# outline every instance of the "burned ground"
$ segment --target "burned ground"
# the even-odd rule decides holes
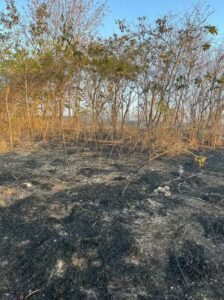
[[[92,147],[68,145],[66,153],[61,146],[53,144],[52,147],[43,147],[28,153],[10,153],[0,155],[0,242],[0,299],[98,299],[223,299],[224,253],[224,154],[222,150],[199,152],[209,158],[205,170],[200,170],[192,158],[187,155],[173,158],[162,158],[145,165],[137,172],[138,167],[148,160],[148,153],[129,154],[110,148],[105,148],[101,151]],[[155,188],[166,185],[170,187],[172,193],[168,197],[154,192]],[[184,170],[183,175],[179,173],[180,166]]]

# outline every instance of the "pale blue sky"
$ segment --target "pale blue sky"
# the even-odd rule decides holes
[[[136,17],[141,16],[146,16],[152,21],[170,12],[180,12],[192,7],[200,1],[191,0],[109,0],[110,13],[105,17],[104,24],[101,29],[102,34],[107,36],[116,29],[116,25],[115,25],[113,20],[126,18],[125,19],[131,22],[135,21]],[[224,0],[208,0],[206,1],[201,1],[204,6],[209,5],[212,11],[214,11],[213,15],[209,18],[209,22],[219,28],[221,33],[224,33]]]
[[[193,6],[199,2],[196,0],[108,0],[109,11],[104,20],[104,25],[99,29],[103,36],[108,36],[116,30],[115,20],[125,18],[127,21],[134,22],[138,16],[147,16],[150,20],[154,20],[158,17],[160,17],[169,12],[179,12]],[[202,5],[208,4],[212,10],[214,10],[213,15],[209,18],[209,22],[219,28],[220,33],[224,34],[224,0],[201,0]],[[26,0],[15,0],[20,6],[24,6],[26,4]],[[0,0],[0,3],[4,1]]]

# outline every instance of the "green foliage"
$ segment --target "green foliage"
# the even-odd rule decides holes
[[[159,33],[162,34],[169,32],[173,30],[173,27],[172,26],[168,26],[168,21],[167,16],[162,17],[164,18],[158,18],[156,21],[157,28]]]
[[[93,121],[100,120],[100,112],[104,118],[111,118],[115,129],[117,120],[121,120],[123,124],[131,109],[135,110],[134,114],[139,118],[139,126],[151,128],[165,122],[167,126],[176,125],[188,119],[201,125],[211,116],[218,117],[222,107],[224,77],[222,51],[215,53],[209,34],[215,35],[218,31],[215,26],[206,25],[205,18],[194,14],[187,14],[182,17],[168,16],[158,18],[154,23],[150,23],[145,17],[138,18],[136,25],[130,25],[124,19],[117,22],[121,32],[105,39],[92,36],[93,31],[89,30],[90,23],[95,28],[95,14],[89,19],[89,10],[82,10],[76,15],[77,11],[68,6],[64,6],[60,0],[49,0],[33,1],[30,17],[26,22],[22,22],[13,1],[10,0],[6,10],[0,13],[0,73],[0,94],[4,95],[6,83],[10,89],[10,101],[15,101],[18,105],[26,99],[34,108],[32,112],[38,114],[35,110],[39,105],[50,110],[45,113],[56,119],[58,114],[66,107],[70,109],[71,115],[75,111],[81,112],[85,105],[92,114]],[[96,2],[80,0],[83,5]],[[24,98],[26,85],[28,90]]]
[[[210,43],[206,43],[202,45],[202,49],[205,51],[209,50],[211,46],[211,44]]]
[[[195,160],[198,164],[200,168],[206,167],[205,166],[205,162],[206,164],[207,157],[201,156],[195,156]]]
[[[206,31],[211,34],[213,35],[217,35],[218,34],[218,30],[216,26],[208,25],[206,26],[205,27]]]
[[[168,104],[165,102],[163,98],[161,98],[158,103],[157,106],[158,111],[163,114],[163,113],[167,113],[170,109]]]
[[[203,156],[200,156],[193,153],[193,152],[186,149],[183,151],[186,152],[190,154],[194,157],[194,159],[198,164],[200,168],[206,167],[205,166],[205,164],[207,160],[207,157]]]

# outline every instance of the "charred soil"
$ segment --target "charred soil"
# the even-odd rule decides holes
[[[130,153],[109,147],[100,150],[92,146],[67,145],[66,152],[61,145],[51,144],[26,153],[19,152],[0,154],[0,299],[69,299],[204,299],[224,299],[223,277],[224,278],[224,150],[203,151],[199,153],[209,158],[205,167],[202,171],[190,156],[181,156],[172,158],[164,157],[148,163],[148,153]],[[169,196],[154,191],[159,187],[169,187]]]

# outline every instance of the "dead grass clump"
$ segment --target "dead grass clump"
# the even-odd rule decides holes
[[[3,153],[1,152],[6,152],[10,149],[9,148],[5,140],[1,139],[0,140],[0,152]]]

